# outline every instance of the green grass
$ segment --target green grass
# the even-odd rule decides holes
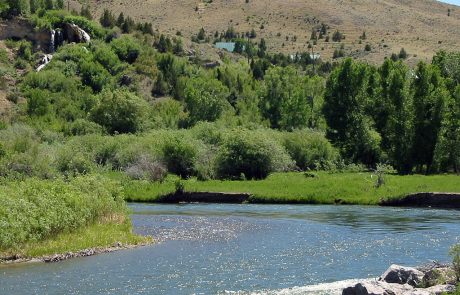
[[[125,244],[137,244],[143,242],[145,238],[133,235],[128,215],[129,211],[122,195],[120,183],[97,175],[89,175],[72,178],[67,180],[61,179],[45,180],[29,178],[22,181],[1,179],[0,188],[0,259],[14,255],[19,255],[23,257],[34,257],[52,254],[57,254],[89,248],[110,246],[117,242]]]
[[[98,223],[69,232],[59,234],[51,238],[42,241],[27,243],[18,250],[7,250],[0,253],[0,257],[6,257],[17,254],[23,257],[31,258],[44,256],[59,253],[74,252],[85,249],[92,248],[102,248],[111,246],[120,241],[124,245],[137,245],[151,242],[151,237],[143,237],[132,233],[132,226],[128,219],[121,223],[115,222],[110,222]]]
[[[460,192],[460,177],[456,175],[435,175],[431,176],[415,175],[402,176],[396,175],[386,175],[384,185],[379,188],[375,188],[376,176],[371,173],[335,173],[319,172],[315,178],[308,178],[302,173],[276,173],[261,181],[220,181],[216,180],[206,181],[200,181],[193,179],[183,181],[186,191],[227,192],[236,192],[249,193],[254,196],[248,201],[258,203],[296,203],[331,204],[339,202],[346,204],[377,205],[381,199],[396,198],[402,197],[410,193],[423,192]],[[175,188],[176,177],[169,176],[163,183],[150,183],[146,181],[139,181],[123,180],[124,193],[127,201],[142,202],[155,202],[164,194],[174,192]],[[111,177],[124,178],[119,174],[112,174]]]

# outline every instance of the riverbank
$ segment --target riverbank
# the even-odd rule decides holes
[[[248,194],[246,201],[250,203],[297,204],[343,204],[366,205],[377,205],[384,200],[394,200],[401,199],[410,194],[425,192],[441,192],[460,193],[460,177],[456,175],[435,175],[431,176],[417,175],[402,176],[398,175],[385,175],[384,179],[385,183],[377,188],[377,176],[368,172],[333,173],[323,172],[316,172],[314,173],[274,173],[264,180],[258,181],[249,180],[235,181],[222,181],[218,180],[200,181],[194,178],[179,181],[177,177],[169,176],[163,183],[134,180],[130,180],[118,173],[112,173],[109,177],[122,181],[125,197],[128,202],[159,202],[169,195],[174,194],[178,187],[186,192],[229,193]]]
[[[154,243],[152,237],[144,237],[132,233],[132,229],[131,222],[128,220],[120,224],[113,222],[101,224],[100,223],[79,229],[73,232],[59,234],[56,236],[43,241],[27,243],[19,249],[11,249],[0,252],[0,265],[33,262],[56,262],[73,258],[91,256],[99,254],[112,252],[125,249],[130,249]]]
[[[25,261],[33,259],[50,261],[99,253],[115,247],[113,245],[129,247],[151,242],[151,238],[139,236],[133,233],[128,209],[123,197],[119,183],[97,175],[65,179],[42,180],[30,178],[23,180],[9,180],[0,184],[0,262]]]

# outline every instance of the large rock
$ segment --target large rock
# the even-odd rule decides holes
[[[387,283],[383,281],[374,281],[368,282],[359,283],[353,286],[347,288],[342,291],[342,295],[400,295],[413,291],[413,287],[407,284],[397,284]]]
[[[88,33],[86,32],[78,26],[74,24],[67,23],[64,25],[64,29],[65,39],[69,42],[82,43],[86,43],[90,42],[91,39]]]
[[[36,50],[41,50],[45,52],[48,52],[51,37],[49,31],[45,29],[37,30],[35,27],[28,19],[24,18],[17,17],[12,19],[6,20],[0,20],[0,40],[10,39],[17,40],[26,40],[31,41],[33,45]]]
[[[404,284],[408,284],[415,287],[421,284],[424,276],[424,273],[414,268],[409,267],[405,267],[397,265],[391,265],[383,275],[381,276],[380,280],[389,283]]]

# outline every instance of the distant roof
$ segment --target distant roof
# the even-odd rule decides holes
[[[215,47],[220,49],[224,49],[230,52],[233,52],[235,48],[235,42],[217,42],[216,44],[215,42]]]
[[[318,53],[313,53],[315,54],[309,54],[311,59],[316,60],[320,59],[321,57],[322,56]],[[296,58],[297,54],[290,54],[290,57],[293,61]]]

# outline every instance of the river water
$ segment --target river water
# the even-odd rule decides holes
[[[429,209],[409,209],[351,206],[260,205],[207,204],[165,205],[131,204],[133,224],[136,232],[154,236],[159,243],[155,245],[50,264],[35,264],[0,267],[0,294],[341,294],[341,289],[351,284],[357,279],[372,279],[383,273],[390,264],[417,265],[428,263],[432,259],[443,262],[449,261],[448,250],[451,245],[460,241],[460,211]]]

